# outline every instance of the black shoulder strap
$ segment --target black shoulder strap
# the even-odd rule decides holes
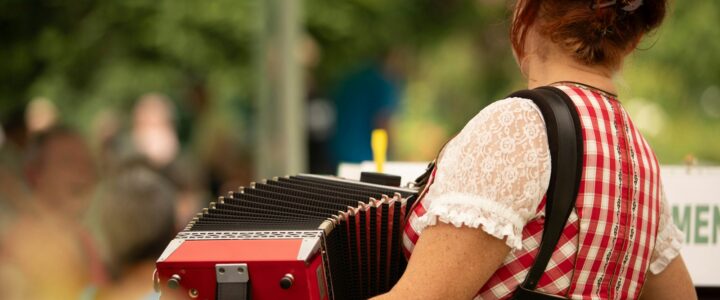
[[[531,90],[524,90],[514,93],[509,97],[520,97],[532,100],[539,108],[545,120],[551,157],[552,171],[546,198],[545,223],[539,252],[525,280],[517,291],[532,292],[543,274],[554,251],[570,214],[574,207],[579,187],[583,164],[583,141],[579,118],[572,100],[562,91],[554,87],[545,86]],[[524,298],[516,293],[513,298],[517,299]],[[538,295],[532,295],[533,299],[538,299]]]

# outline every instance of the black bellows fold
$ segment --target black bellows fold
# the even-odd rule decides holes
[[[331,294],[334,299],[365,299],[388,291],[398,280],[407,265],[402,250],[402,237],[405,216],[417,197],[417,191],[314,175],[300,175],[272,179],[261,183],[256,183],[220,198],[201,213],[186,227],[185,231],[281,231],[324,230],[323,248],[325,257],[324,264]]]

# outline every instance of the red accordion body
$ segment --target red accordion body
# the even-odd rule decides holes
[[[250,298],[255,300],[272,299],[308,299],[319,300],[328,299],[327,289],[322,261],[317,248],[314,253],[303,252],[303,238],[294,239],[222,240],[187,240],[178,244],[176,249],[168,248],[169,256],[157,263],[157,278],[160,283],[167,282],[175,275],[179,276],[181,286],[193,288],[184,288],[179,291],[191,299],[194,294],[197,299],[216,299],[218,280],[217,264],[231,264],[242,262],[247,266],[243,271],[249,277],[246,284],[251,283]],[[292,274],[292,288],[282,289],[280,282],[288,274]],[[163,294],[171,293],[167,284],[161,286]],[[238,272],[237,269],[228,268],[225,272]]]
[[[312,175],[302,175],[274,179],[254,184],[221,198],[197,216],[168,246],[157,262],[154,278],[156,289],[160,291],[162,299],[251,299],[255,300],[272,299],[365,299],[388,291],[400,277],[405,267],[401,243],[405,212],[418,194],[413,190]]]

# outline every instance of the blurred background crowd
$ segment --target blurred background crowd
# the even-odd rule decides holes
[[[335,174],[338,163],[371,160],[370,131],[375,128],[389,129],[391,160],[430,161],[442,145],[485,105],[523,87],[523,78],[516,69],[508,41],[509,0],[325,0],[99,1],[1,1],[0,7],[0,299],[155,299],[151,280],[155,261],[170,239],[200,210],[217,196],[257,179],[300,172]],[[720,160],[720,1],[676,1],[664,26],[641,44],[618,80],[622,101],[655,149],[662,164],[677,164],[690,161],[713,165]]]

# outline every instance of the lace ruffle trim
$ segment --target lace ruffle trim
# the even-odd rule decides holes
[[[658,251],[657,256],[651,263],[649,267],[650,271],[654,274],[659,274],[666,268],[669,263],[679,255],[681,246],[681,242],[684,238],[684,234],[672,223],[665,231],[658,235],[658,240],[656,243],[656,247],[662,247]]]
[[[473,195],[458,193],[447,193],[441,197],[434,199],[424,215],[412,220],[414,229],[419,233],[427,226],[436,225],[438,221],[458,227],[466,226],[472,228],[480,228],[487,233],[499,239],[506,238],[505,242],[510,248],[518,250],[522,248],[522,230],[524,226],[523,219],[514,211],[501,205],[494,201],[486,199]]]

